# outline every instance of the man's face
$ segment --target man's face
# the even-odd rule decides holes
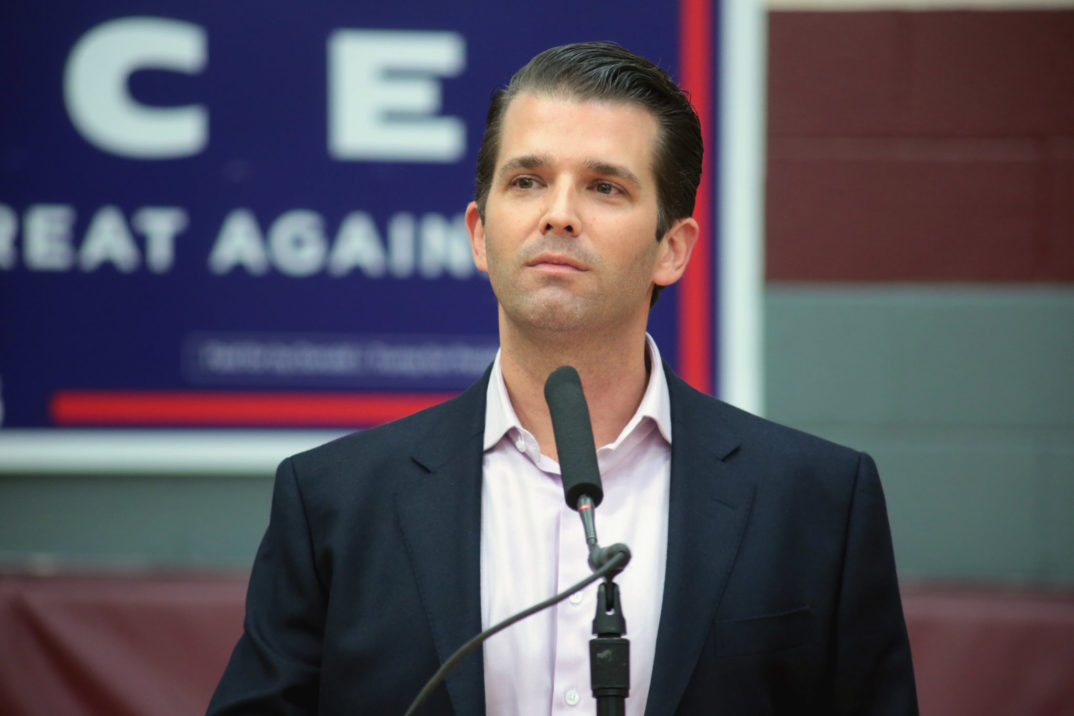
[[[679,278],[689,254],[678,241],[655,241],[658,210],[653,157],[659,130],[655,118],[642,106],[620,102],[586,101],[525,92],[512,99],[502,122],[499,153],[482,221],[473,203],[466,209],[476,267],[488,273],[504,319],[521,328],[599,331],[646,323],[652,284],[668,285]],[[668,234],[682,229],[679,221]]]

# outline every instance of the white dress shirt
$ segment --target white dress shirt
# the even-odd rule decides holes
[[[591,573],[580,515],[566,506],[558,462],[540,453],[536,438],[522,427],[509,400],[497,353],[487,391],[482,490],[481,565],[482,628],[486,628],[569,587]],[[671,419],[668,389],[656,343],[647,335],[652,367],[647,388],[636,412],[615,441],[598,449],[597,454],[605,499],[595,511],[597,532],[602,547],[620,541],[631,547],[632,561],[617,578],[630,646],[630,694],[626,701],[627,715],[642,716],[647,700],[661,608],[666,560],[670,472]],[[594,714],[597,707],[590,688],[589,649],[598,582],[571,598],[526,619],[491,637],[484,645],[484,681],[487,712],[490,716],[544,714]]]

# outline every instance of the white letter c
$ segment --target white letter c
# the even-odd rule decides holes
[[[205,30],[198,25],[174,19],[143,17],[131,17],[108,21],[97,26],[80,38],[69,55],[64,73],[64,95],[67,111],[74,126],[86,140],[103,150],[121,156],[145,159],[166,159],[193,155],[204,149],[208,140],[208,112],[202,105],[161,108],[140,104],[128,93],[127,80],[134,71],[148,68],[195,74],[205,67],[207,58]]]

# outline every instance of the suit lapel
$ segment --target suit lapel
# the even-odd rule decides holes
[[[738,447],[738,439],[712,399],[693,390],[665,367],[670,391],[673,430],[667,559],[663,601],[646,716],[673,713],[694,670],[712,622],[732,568],[753,502],[753,485],[735,474],[726,461]]]
[[[412,459],[427,472],[404,479],[396,501],[400,525],[433,636],[439,662],[443,664],[458,647],[480,632],[480,552],[482,445],[487,374],[486,379],[478,382],[453,401],[439,407],[428,432],[416,445]],[[482,650],[478,648],[455,666],[446,678],[446,686],[455,712],[461,714],[484,714],[484,700]]]

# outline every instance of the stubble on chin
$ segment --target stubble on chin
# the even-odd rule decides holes
[[[504,291],[497,291],[494,282],[493,287],[502,311],[507,319],[516,326],[544,332],[561,332],[574,331],[586,327],[587,322],[592,318],[588,299],[574,293],[564,285],[546,285],[524,291],[519,287],[506,287]]]

